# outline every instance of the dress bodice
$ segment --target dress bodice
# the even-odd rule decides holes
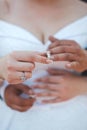
[[[11,24],[4,21],[0,21],[0,56],[4,56],[9,53],[16,50],[20,50],[35,51],[43,52],[47,50],[48,46],[51,44],[49,40],[44,44],[39,40],[30,32],[24,29],[23,28],[16,25]],[[60,30],[54,34],[54,38],[55,37],[59,39],[65,39],[74,40],[78,43],[84,48],[87,47],[87,16],[84,17],[74,22],[69,25],[68,25]],[[45,65],[37,63],[36,62],[36,67],[34,71],[33,70],[33,74],[32,78],[26,81],[25,84],[31,85],[35,83],[34,82],[35,78],[40,77],[47,74],[46,69],[47,67],[54,66],[54,65],[60,67],[60,63],[61,64],[62,64],[61,66],[64,67],[64,63],[62,62],[58,62],[57,64],[53,63],[49,65]]]

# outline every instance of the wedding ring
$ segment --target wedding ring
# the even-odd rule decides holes
[[[47,51],[46,54],[48,59],[51,59],[51,55],[50,51]]]
[[[27,80],[26,79],[25,72],[22,72],[21,79],[23,81]]]

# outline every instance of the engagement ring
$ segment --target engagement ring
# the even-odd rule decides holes
[[[26,79],[25,72],[22,72],[21,79],[23,81],[27,80]]]

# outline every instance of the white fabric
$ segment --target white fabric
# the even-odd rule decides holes
[[[87,97],[85,96],[78,96],[68,101],[61,103],[52,104],[48,105],[44,105],[37,102],[36,103],[29,111],[22,113],[14,111],[9,108],[5,105],[3,101],[0,101],[0,129],[3,130],[36,130],[83,130],[87,130]],[[31,33],[22,28],[12,24],[2,21],[0,21],[0,56],[3,56],[15,50],[23,50],[42,51],[40,52],[46,51],[46,50],[50,43],[49,41],[44,45]],[[57,32],[54,36],[59,39],[69,39],[76,40],[83,48],[87,47],[87,17],[85,17],[69,25]],[[51,64],[47,66],[48,65],[37,64],[36,67],[35,72],[34,70],[32,79],[27,80],[25,83],[31,85],[35,82],[32,81],[37,77],[47,74],[45,70],[47,67],[51,66]],[[1,88],[1,93],[3,93],[3,91]],[[3,87],[7,85],[5,83]],[[53,62],[53,66],[55,65]],[[64,66],[65,65],[61,66],[64,67]]]

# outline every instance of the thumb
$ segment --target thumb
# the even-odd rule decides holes
[[[58,42],[59,44],[60,40],[52,36],[49,36],[49,41],[50,39],[51,43],[48,48],[48,50],[56,47],[57,45],[58,47]]]
[[[72,69],[76,71],[80,72],[80,70],[79,66],[80,66],[79,62],[75,61],[73,62],[68,62],[66,65],[67,70],[68,69]]]
[[[32,96],[33,92],[32,89],[29,88],[29,86],[22,84],[18,84],[20,85],[16,85],[16,89],[17,87],[21,92],[29,95],[30,93]]]
[[[51,36],[49,36],[49,40],[52,42],[55,42],[57,39],[55,37]]]

